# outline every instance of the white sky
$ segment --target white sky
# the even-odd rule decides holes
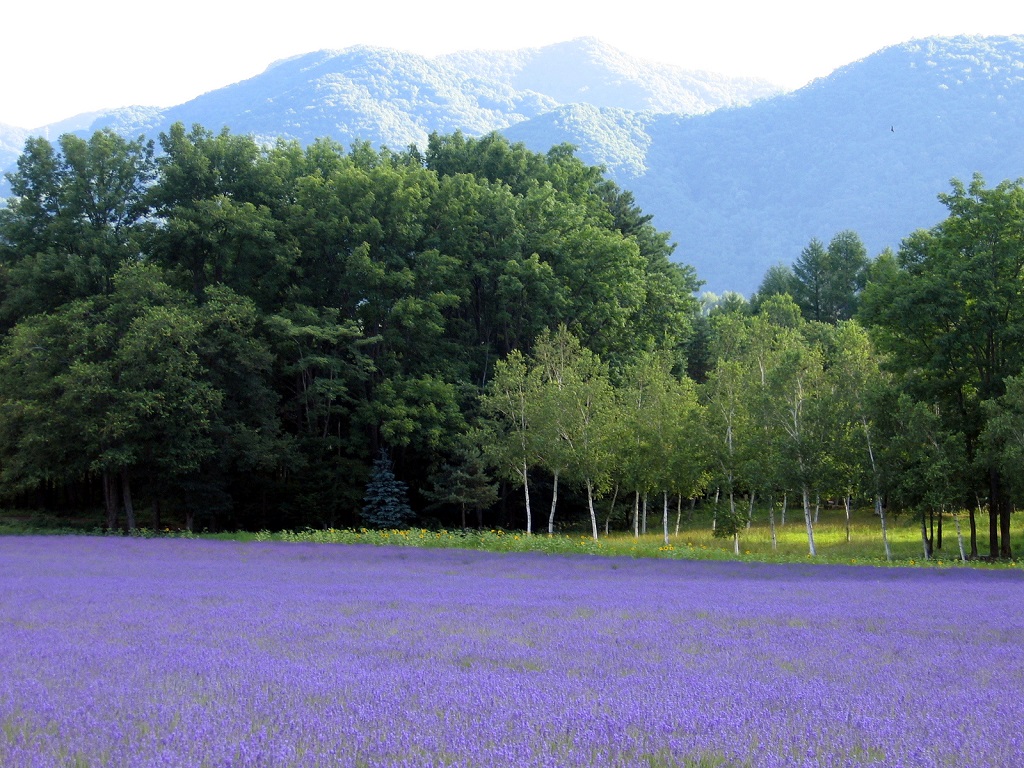
[[[378,45],[429,55],[469,49],[507,49],[538,46],[591,35],[636,56],[725,74],[759,76],[793,89],[888,45],[934,35],[980,34],[993,35],[1024,34],[1024,4],[1013,0],[867,0],[839,5],[815,0],[633,0],[629,2],[533,0],[492,3],[465,0],[368,2],[364,0],[297,0],[264,4],[231,0],[90,0],[55,0],[49,3],[9,2],[0,15],[0,122],[30,129],[87,111],[138,104],[167,107],[257,74],[277,59],[325,48],[339,49],[358,44]]]

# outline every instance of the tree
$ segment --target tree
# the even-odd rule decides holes
[[[0,310],[6,328],[25,315],[52,310],[69,301],[112,290],[112,277],[124,261],[139,259],[149,226],[149,189],[154,177],[153,145],[141,137],[129,142],[111,131],[103,129],[86,140],[68,133],[60,137],[57,148],[44,138],[29,138],[18,162],[18,170],[8,175],[13,196],[0,211],[0,263],[4,268],[4,295]]]
[[[407,485],[396,478],[392,466],[391,460],[386,451],[382,450],[375,461],[370,478],[367,484],[362,511],[363,520],[369,526],[380,529],[396,529],[405,528],[413,517],[413,513],[407,501]]]
[[[536,393],[535,381],[531,378],[526,359],[520,351],[514,350],[506,359],[497,361],[493,375],[482,398],[483,412],[490,417],[494,425],[493,439],[489,441],[485,450],[490,459],[505,476],[516,478],[522,482],[525,503],[527,536],[532,534],[532,513],[529,483],[529,469],[536,461],[536,431],[531,411]]]
[[[977,174],[968,187],[954,179],[951,193],[939,196],[950,215],[929,231],[918,231],[905,240],[898,253],[898,272],[882,272],[884,279],[868,284],[862,299],[861,317],[870,325],[877,345],[889,355],[889,366],[899,375],[901,387],[917,401],[937,405],[945,432],[964,434],[968,459],[976,466],[972,488],[979,497],[989,497],[990,556],[1011,558],[1010,531],[1010,507],[1004,469],[978,449],[988,416],[985,403],[997,400],[1006,392],[1006,380],[1024,370],[1024,225],[1024,179],[988,188]]]
[[[459,446],[451,460],[445,462],[431,478],[431,488],[424,491],[424,495],[442,504],[453,504],[459,506],[462,530],[466,529],[466,508],[477,511],[477,528],[482,528],[482,511],[495,503],[498,498],[497,486],[488,474],[484,453],[474,441],[468,439]]]
[[[857,233],[851,230],[845,230],[835,234],[829,243],[827,253],[827,278],[824,295],[825,315],[824,320],[831,323],[851,319],[856,313],[859,295],[865,284],[867,270],[870,264],[865,247]]]
[[[115,274],[112,294],[71,302],[52,314],[34,315],[21,321],[6,338],[0,359],[0,399],[5,415],[0,449],[5,457],[2,478],[8,488],[31,488],[48,481],[62,482],[97,474],[102,477],[109,527],[116,525],[119,486],[130,530],[134,528],[133,481],[140,478],[149,488],[165,488],[194,471],[216,451],[210,426],[225,394],[212,385],[200,357],[204,316],[189,298],[166,284],[156,267],[129,263]]]
[[[756,313],[759,309],[762,302],[771,296],[780,295],[787,295],[794,296],[798,289],[797,280],[792,268],[788,265],[780,263],[768,268],[757,290],[751,299],[752,311]]]
[[[606,368],[598,356],[581,345],[578,339],[562,325],[555,333],[544,333],[538,341],[538,348],[550,344],[562,359],[558,380],[551,385],[557,388],[562,410],[554,429],[564,446],[566,476],[586,489],[593,538],[597,541],[598,531],[594,497],[603,491],[610,478],[612,455],[610,441],[613,410],[613,392]]]
[[[806,320],[825,321],[827,314],[826,297],[829,265],[827,252],[823,243],[816,237],[803,250],[793,266],[793,273],[795,278],[793,298],[800,307]]]
[[[859,293],[863,287],[869,262],[864,246],[858,235],[851,230],[844,230],[834,235],[827,248],[818,238],[813,239],[801,253],[793,267],[792,294],[807,320],[832,323],[852,318],[856,311]],[[782,278],[773,276],[775,284],[781,282]]]

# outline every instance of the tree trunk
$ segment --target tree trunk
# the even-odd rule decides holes
[[[773,552],[777,550],[777,539],[775,523],[774,508],[774,498],[771,497],[769,507],[769,517],[772,548]]]
[[[734,554],[738,556],[740,555],[739,534],[737,530],[733,535],[734,543]]]
[[[994,470],[990,470],[989,523],[989,531],[990,537],[989,541],[990,557],[996,560],[999,556],[999,509],[1002,499],[1001,484],[999,474]]]
[[[806,529],[809,549],[809,553],[812,557],[816,555],[816,549],[814,540],[813,525],[810,502],[809,489],[806,485],[802,487],[802,496]]]
[[[663,528],[664,544],[669,545],[669,531],[668,516],[669,512],[668,507],[668,492],[667,490],[663,492]]]
[[[747,514],[746,528],[749,529],[752,527],[752,521],[753,511],[755,503],[756,493],[752,490],[749,497],[748,516]]]
[[[814,516],[813,521],[816,526],[819,520],[820,504],[820,493],[816,493]]]
[[[648,504],[648,495],[645,491],[642,498],[642,516],[641,533],[646,536],[647,533]]]
[[[118,521],[118,503],[117,499],[114,479],[108,470],[104,470],[102,476],[102,482],[104,493],[104,499],[106,514],[106,528],[108,532],[112,532],[117,529]]]
[[[610,528],[610,521],[613,515],[618,492],[619,486],[616,484],[611,502],[609,508],[609,512],[606,518],[605,531],[606,538],[609,534]]]
[[[851,544],[851,499],[849,494],[844,496],[845,517],[846,525],[846,542]]]
[[[963,538],[958,512],[954,508],[953,515],[956,531],[959,550],[962,562],[966,562]]]
[[[525,506],[526,514],[526,535],[532,535],[532,514],[528,481],[528,467],[526,461],[524,460],[521,472],[524,483]]]
[[[127,468],[122,468],[120,473],[122,492],[127,524],[129,533],[133,533],[136,529],[136,521],[134,508],[132,498],[129,473]]]
[[[971,560],[978,559],[977,532],[977,522],[974,508],[969,511],[970,548],[971,550]],[[978,513],[981,513],[982,509],[980,498],[976,497]]]
[[[1012,551],[1010,517],[1012,510],[1009,498],[1001,494],[1001,502],[999,512],[1000,532],[1001,536],[1000,557],[1007,559],[1011,559],[1013,555]]]
[[[675,527],[675,536],[678,537],[680,529],[682,508],[682,496],[680,493],[677,498],[677,517]]]
[[[921,531],[924,561],[930,558],[931,545],[929,538],[925,514],[924,510],[922,508],[920,521],[921,523]]]
[[[464,502],[460,504],[461,518],[461,528],[464,533],[467,527],[466,518],[466,506]]]
[[[586,483],[589,510],[592,526],[592,534],[594,542],[598,540],[598,531],[596,514],[593,497],[593,484],[590,478],[587,478]]]
[[[640,495],[639,491],[636,491],[634,499],[633,522],[633,526],[634,538],[639,538],[639,503]]]
[[[876,513],[880,517],[883,541],[885,552],[887,562],[891,562],[891,551],[887,533],[887,528],[884,507],[882,503],[882,499],[880,495],[876,495],[875,500],[875,505]]]
[[[781,512],[780,526],[784,527],[786,523],[786,516],[788,501],[788,492],[784,495]]]
[[[553,485],[552,500],[548,524],[548,534],[554,534],[553,526],[556,510],[558,495],[559,471],[555,470],[553,476]]]

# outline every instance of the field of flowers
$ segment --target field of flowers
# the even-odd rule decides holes
[[[1024,765],[1024,574],[1019,571],[930,570],[678,561],[319,544],[76,537],[0,537],[0,764],[5,768],[83,766],[417,766],[1001,766]]]

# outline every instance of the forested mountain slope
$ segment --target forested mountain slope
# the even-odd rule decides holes
[[[1024,176],[1024,37],[996,39],[963,38],[921,41],[886,49],[791,94],[740,109],[722,110],[692,120],[677,116],[653,117],[645,132],[648,143],[644,174],[629,183],[640,202],[680,244],[675,257],[692,264],[714,290],[753,291],[767,268],[775,262],[792,262],[813,236],[826,241],[838,230],[857,230],[873,255],[887,246],[895,247],[913,230],[935,224],[944,215],[935,195],[948,190],[951,177],[967,180],[978,171],[991,183]]]
[[[325,136],[347,144],[358,139],[400,150],[413,142],[423,147],[430,132],[482,135],[536,117],[567,103],[586,102],[600,107],[697,113],[749,102],[780,90],[765,81],[731,78],[643,62],[589,38],[546,47],[505,52],[480,51],[434,58],[383,48],[358,46],[339,51],[323,50],[277,62],[259,75],[163,111],[135,106],[97,117],[90,130],[113,125],[119,132],[156,134],[178,121],[252,134],[261,140],[296,139],[305,144]]]

